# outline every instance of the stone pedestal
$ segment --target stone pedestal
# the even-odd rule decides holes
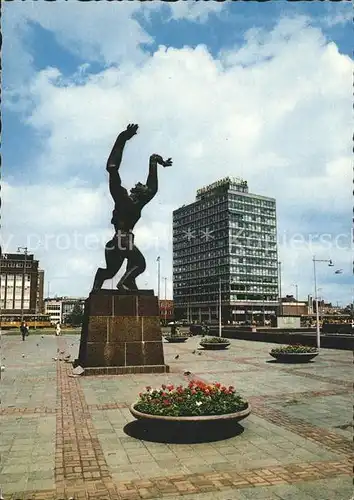
[[[75,364],[85,368],[85,375],[139,373],[161,373],[169,371],[169,367],[164,364],[164,359],[158,302],[152,290],[142,290],[126,293],[114,290],[100,290],[91,294],[85,303],[85,309],[81,335],[79,357]]]

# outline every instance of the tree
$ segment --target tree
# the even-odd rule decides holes
[[[83,318],[83,312],[82,307],[79,302],[75,303],[72,311],[67,317],[67,323],[71,324],[73,326],[79,326],[82,324]]]

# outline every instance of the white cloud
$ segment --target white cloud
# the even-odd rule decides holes
[[[136,236],[140,243],[151,245],[146,250],[150,265],[156,259],[157,251],[151,242],[155,234],[159,235],[165,275],[171,276],[171,258],[166,239],[171,222],[171,211],[182,204],[192,202],[197,188],[227,175],[242,176],[248,180],[251,191],[277,198],[280,231],[298,232],[310,209],[327,214],[331,233],[339,230],[334,218],[351,212],[351,173],[349,167],[351,81],[352,61],[340,53],[334,44],[327,44],[320,30],[307,26],[307,20],[284,20],[270,33],[252,30],[243,48],[220,54],[220,59],[213,58],[205,47],[175,49],[162,47],[151,57],[144,60],[137,58],[139,69],[111,67],[97,75],[81,72],[80,79],[76,76],[69,82],[63,82],[57,69],[49,69],[36,75],[29,86],[34,108],[27,121],[38,134],[43,134],[43,151],[36,166],[42,177],[42,182],[56,183],[55,193],[50,186],[47,193],[27,197],[27,210],[17,220],[28,222],[38,216],[38,224],[48,228],[51,220],[60,220],[70,229],[81,221],[85,228],[104,226],[109,231],[110,205],[105,168],[106,159],[117,134],[128,122],[140,123],[140,132],[127,146],[122,165],[122,181],[129,187],[136,182],[145,180],[149,156],[153,151],[174,159],[174,167],[160,170],[158,195],[145,210]],[[69,188],[65,179],[73,176],[88,184]],[[103,249],[91,253],[90,262],[99,265],[103,257]],[[16,197],[12,195],[7,211],[16,203]],[[154,286],[155,274],[151,269],[150,286]],[[79,260],[74,260],[70,265],[77,269]],[[87,284],[92,279],[87,271]],[[320,246],[318,254],[327,250]],[[300,252],[295,260],[301,263]],[[304,283],[310,280],[303,276]]]

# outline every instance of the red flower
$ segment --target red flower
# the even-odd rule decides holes
[[[163,403],[165,406],[169,406],[170,405],[170,401],[166,399],[165,400],[164,398]]]
[[[229,391],[232,392],[233,392],[235,388],[233,386],[229,386]]]
[[[221,384],[220,383],[216,383],[215,386],[215,387],[219,389],[221,386]]]
[[[168,384],[167,389],[170,391],[174,390],[174,385],[169,385]]]

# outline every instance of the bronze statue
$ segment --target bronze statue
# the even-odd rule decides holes
[[[164,167],[172,166],[171,158],[165,161],[160,155],[154,154],[150,156],[148,177],[145,185],[139,182],[131,189],[130,193],[122,186],[119,171],[125,143],[137,133],[138,125],[129,124],[125,130],[119,134],[108,159],[106,168],[109,174],[109,186],[115,205],[111,222],[114,226],[115,233],[112,239],[106,243],[105,252],[106,268],[99,268],[96,274],[92,291],[100,290],[104,281],[113,278],[119,271],[125,259],[127,259],[126,271],[117,285],[118,289],[126,292],[138,289],[135,280],[146,269],[146,263],[143,255],[134,243],[133,228],[140,219],[142,209],[156,195],[158,188],[157,167],[158,163]]]

